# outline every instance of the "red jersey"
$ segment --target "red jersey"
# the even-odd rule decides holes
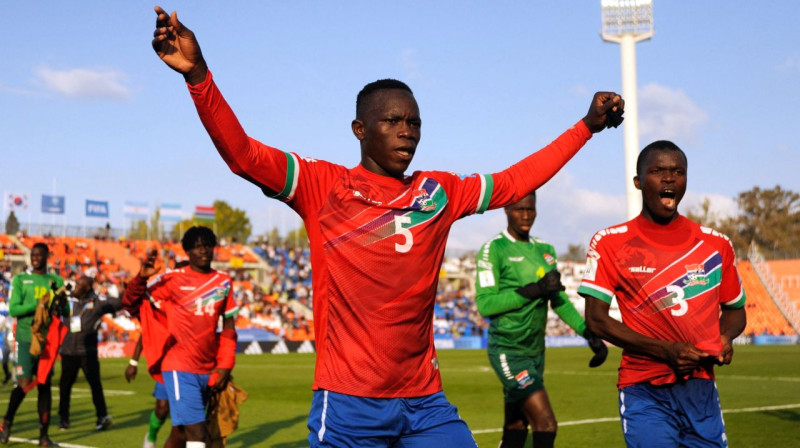
[[[459,218],[515,202],[551,178],[592,135],[581,121],[547,147],[501,173],[461,177],[452,173],[431,171],[417,172],[401,180],[375,174],[360,166],[350,169],[328,162],[305,158],[270,147],[248,137],[214,83],[210,73],[203,83],[189,87],[202,121],[222,157],[235,173],[258,186],[269,196],[285,202],[302,217],[310,240],[314,295],[313,300],[317,353],[314,388],[363,397],[387,398],[424,396],[442,391],[433,339],[433,308],[440,267],[450,226]]]
[[[578,292],[585,297],[598,299],[608,303],[616,296],[624,324],[633,330],[651,338],[668,341],[690,343],[714,357],[720,354],[721,348],[719,319],[721,308],[742,308],[746,300],[736,268],[733,248],[727,237],[707,227],[702,227],[682,216],[666,226],[659,225],[639,216],[629,222],[597,232],[592,239],[588,253],[586,271]],[[642,381],[657,385],[678,381],[673,371],[667,363],[652,358],[623,351],[618,384],[619,389]],[[713,365],[694,371],[691,377],[713,379]]]
[[[215,335],[220,316],[233,317],[239,310],[233,298],[231,278],[227,274],[213,270],[209,273],[199,273],[187,267],[160,275],[148,283],[147,292],[154,307],[166,315],[168,337],[165,348],[166,352],[160,367],[162,371],[174,370],[202,374],[207,374],[214,369],[218,343]]]

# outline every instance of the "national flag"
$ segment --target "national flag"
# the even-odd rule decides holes
[[[109,210],[108,201],[103,201],[89,200],[87,199],[85,203],[85,215],[88,217],[92,217],[109,218]]]
[[[123,210],[125,218],[140,219],[147,219],[149,216],[149,208],[147,202],[125,201]]]
[[[194,218],[195,220],[200,221],[213,222],[215,219],[215,206],[199,206],[199,205],[195,207]]]
[[[180,204],[168,204],[162,203],[160,206],[160,220],[165,221],[171,221],[178,222],[184,219],[184,216]]]
[[[58,214],[65,214],[65,196],[46,195],[42,195],[41,208],[41,213]]]
[[[28,195],[24,193],[6,193],[5,197],[5,201],[6,209],[11,210],[27,210],[29,202]]]

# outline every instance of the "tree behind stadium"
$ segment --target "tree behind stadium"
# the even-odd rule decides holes
[[[722,232],[731,238],[738,258],[743,259],[751,243],[757,244],[766,259],[800,258],[800,206],[800,194],[777,186],[771,189],[762,189],[757,186],[750,190],[740,193],[737,198],[738,215],[721,218],[710,210],[710,201],[707,197],[700,206],[687,213],[687,217]]]

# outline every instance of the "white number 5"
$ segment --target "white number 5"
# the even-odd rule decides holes
[[[412,219],[408,216],[394,216],[395,234],[399,234],[405,237],[405,243],[403,244],[395,243],[395,250],[400,253],[408,253],[413,245],[413,236],[411,232],[408,228],[403,227],[402,224],[410,224]]]

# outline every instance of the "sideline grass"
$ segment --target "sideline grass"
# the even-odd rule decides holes
[[[764,447],[800,447],[800,346],[737,346],[733,365],[718,370],[718,383],[731,446]],[[242,407],[240,427],[227,445],[234,448],[255,447],[291,448],[307,446],[305,420],[310,405],[314,355],[291,354],[287,355],[239,355],[235,372],[236,383],[248,391],[251,397]],[[619,447],[624,445],[618,420],[615,380],[621,351],[612,348],[607,363],[596,370],[587,368],[590,353],[587,348],[548,349],[545,383],[560,424],[557,446]],[[125,359],[102,359],[102,377],[109,409],[114,417],[114,425],[106,432],[94,432],[95,416],[88,387],[81,375],[73,390],[71,429],[63,432],[57,429],[58,389],[54,388],[53,422],[50,437],[57,442],[88,447],[140,447],[152,407],[152,380],[140,370],[140,377],[129,385],[124,379]],[[439,351],[445,392],[475,433],[475,438],[480,447],[497,447],[502,421],[502,393],[484,351]],[[33,391],[20,408],[13,430],[11,446],[31,446],[15,440],[19,438],[35,439],[38,435],[36,411],[36,395]],[[11,386],[0,387],[0,406],[4,412]],[[165,426],[158,441],[162,443],[168,431]],[[57,370],[53,381],[57,384],[61,372]]]

